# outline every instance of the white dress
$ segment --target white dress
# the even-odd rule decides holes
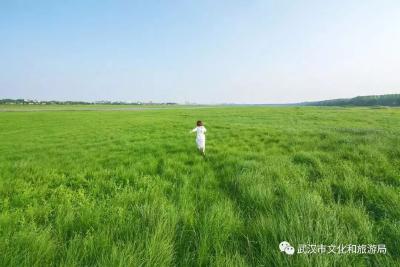
[[[197,132],[196,141],[197,146],[199,149],[204,148],[205,148],[205,134],[207,130],[206,129],[204,126],[198,126],[191,131],[193,132]]]

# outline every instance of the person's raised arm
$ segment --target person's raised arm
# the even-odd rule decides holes
[[[195,128],[188,133],[196,132],[197,131],[197,127]]]

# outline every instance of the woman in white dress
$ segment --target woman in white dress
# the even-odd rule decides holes
[[[203,122],[199,120],[196,124],[197,126],[190,132],[197,132],[196,141],[197,146],[198,150],[203,154],[201,155],[205,155],[205,134],[207,130],[206,129],[203,124]]]

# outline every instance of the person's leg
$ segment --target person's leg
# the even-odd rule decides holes
[[[203,155],[205,154],[205,140],[200,139],[196,140],[196,141],[199,152]]]
[[[197,147],[198,151],[201,155],[202,152],[202,148],[198,142]]]

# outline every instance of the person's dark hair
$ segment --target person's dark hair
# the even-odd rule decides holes
[[[200,120],[198,120],[196,124],[198,125],[196,126],[203,126],[203,122]]]

